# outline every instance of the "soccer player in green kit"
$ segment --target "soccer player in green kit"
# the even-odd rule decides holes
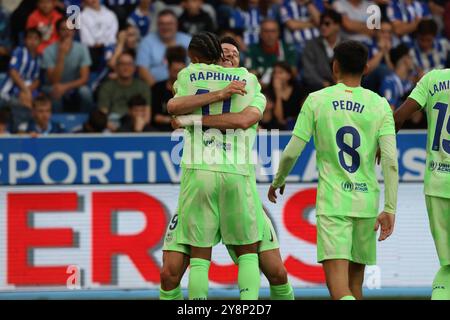
[[[263,213],[265,222],[264,227],[264,236],[258,247],[258,251],[260,268],[269,281],[270,287],[270,297],[274,300],[294,300],[293,290],[288,281],[287,273],[280,255],[278,239],[270,219]],[[160,299],[183,299],[179,285],[182,277],[187,267],[190,253],[189,246],[178,243],[176,229],[179,225],[176,214],[169,224],[163,245],[163,265],[161,273],[161,280]],[[234,94],[245,94],[245,83],[232,82],[224,90],[191,96],[173,98],[169,101],[168,108],[172,113],[177,114],[189,113],[204,105],[226,100]],[[223,126],[223,120],[226,116],[227,128],[241,128],[245,129],[252,126],[260,120],[259,111],[252,113],[252,107],[245,109],[238,113],[230,113],[213,116],[203,116],[202,120],[207,126],[212,127],[216,125]],[[220,40],[224,55],[220,64],[225,67],[232,68],[238,67],[240,62],[238,45],[232,38],[226,37]],[[255,175],[252,167],[252,190],[255,194],[255,206],[259,206],[263,210],[261,202],[257,193]],[[234,262],[238,262],[232,246],[226,246]],[[181,123],[186,116],[182,115],[175,118],[176,127],[180,127]]]
[[[256,134],[256,124],[249,129],[224,133],[216,129],[204,130],[201,125],[202,115],[219,115],[239,112],[248,106],[252,107],[249,112],[255,112],[260,119],[265,108],[266,100],[260,91],[260,87],[256,77],[243,68],[225,68],[214,64],[222,57],[222,49],[216,37],[209,33],[199,33],[192,38],[188,50],[192,63],[180,72],[174,87],[176,93],[175,97],[202,94],[223,89],[232,81],[242,81],[246,83],[246,91],[244,95],[235,95],[222,102],[212,103],[194,111],[186,120],[190,120],[191,124],[186,124],[182,161],[181,165],[183,172],[181,182],[178,209],[179,228],[175,231],[178,243],[190,246],[190,268],[188,291],[190,299],[206,299],[208,291],[208,274],[212,247],[222,239],[224,244],[233,246],[237,256],[239,272],[238,281],[241,299],[258,299],[260,280],[257,250],[263,235],[264,218],[260,209],[255,204],[255,198],[251,186],[252,179],[249,163],[249,157]],[[218,124],[220,129],[227,129],[226,122],[222,120],[222,127]],[[214,46],[205,46],[209,41]]]
[[[450,300],[450,107],[450,69],[430,71],[423,76],[407,99],[394,114],[396,130],[400,130],[403,124],[407,120],[416,112],[422,109],[426,110],[428,123],[427,136],[427,149],[426,166],[424,180],[424,190],[431,231],[435,244],[441,267],[434,278],[432,296],[432,300]]]
[[[376,232],[381,224],[380,242],[390,236],[394,228],[398,183],[398,169],[394,122],[392,112],[388,102],[377,94],[360,86],[361,78],[367,67],[367,49],[357,41],[344,41],[334,48],[333,72],[338,84],[310,94],[304,102],[293,131],[293,136],[283,152],[278,171],[268,193],[269,201],[276,202],[276,191],[279,187],[281,195],[285,187],[285,180],[308,141],[313,135],[317,154],[317,162],[319,177],[316,209],[317,223],[317,252],[318,262],[322,263],[325,273],[327,286],[333,299],[349,300],[362,299],[362,288],[365,266],[376,264]],[[385,204],[383,212],[378,215],[379,189],[375,172],[375,157],[378,145],[380,146],[383,173],[385,181]]]

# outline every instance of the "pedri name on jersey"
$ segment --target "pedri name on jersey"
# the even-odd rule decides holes
[[[430,89],[429,92],[432,97],[433,96],[437,93],[441,91],[448,90],[450,90],[450,80],[445,80],[447,81],[441,81],[437,84],[434,84],[433,87],[433,93]]]
[[[217,80],[215,81],[240,81],[247,82],[247,80],[243,78],[242,78],[238,75],[233,75],[225,73],[219,72],[211,72],[210,71],[206,72],[190,73],[190,80],[191,82],[200,81]]]
[[[348,100],[339,100],[337,101],[332,101],[332,104],[335,111],[340,110],[352,111],[353,112],[362,113],[364,109],[365,106],[360,104],[359,103]]]

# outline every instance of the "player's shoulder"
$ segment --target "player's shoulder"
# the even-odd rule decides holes
[[[445,80],[450,79],[450,68],[445,68],[447,69],[435,69],[430,71],[423,76],[421,80],[424,79],[425,81],[436,80]]]

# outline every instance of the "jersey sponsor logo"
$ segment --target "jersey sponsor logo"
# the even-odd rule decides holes
[[[432,160],[431,162],[430,160],[429,169],[431,171],[435,171],[435,170],[440,173],[450,173],[450,163],[436,162]]]
[[[431,160],[433,161],[430,161],[429,165],[429,169],[430,171],[434,171],[435,170],[437,165],[435,161]]]
[[[341,186],[344,191],[348,192],[352,192],[354,188],[354,184],[352,182],[348,181],[345,181],[341,183]]]
[[[343,191],[347,192],[351,192],[353,191],[357,192],[361,192],[365,193],[368,192],[368,187],[367,183],[361,183],[346,181],[345,181],[341,183],[341,188],[342,186]]]

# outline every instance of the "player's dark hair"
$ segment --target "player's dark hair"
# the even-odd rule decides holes
[[[219,61],[223,55],[222,47],[216,35],[210,32],[202,32],[195,34],[192,38],[188,48],[189,52],[190,52],[201,60],[206,63],[215,63]]]
[[[320,21],[321,25],[326,17],[330,19],[335,23],[339,25],[342,25],[342,15],[336,11],[332,9],[327,9],[321,14]]]
[[[432,19],[424,19],[426,20],[421,20],[417,27],[417,32],[416,30],[417,35],[431,35],[436,36],[438,32],[438,26],[436,22]]]
[[[410,50],[406,44],[402,43],[396,47],[391,49],[389,53],[391,61],[394,67],[396,67],[399,61],[405,56],[409,55],[409,52]]]
[[[166,58],[168,62],[168,65],[170,65],[177,62],[180,63],[186,63],[187,54],[185,48],[181,46],[172,46],[174,47],[169,47],[166,51]]]
[[[220,44],[229,44],[235,46],[239,51],[240,49],[240,47],[238,43],[233,37],[229,36],[225,36],[220,39]]]
[[[366,46],[361,43],[357,41],[352,40],[348,40],[340,43],[334,49],[334,59],[338,62],[341,72],[345,74],[358,75],[362,75],[365,67],[367,63],[368,55],[368,50]]]
[[[141,94],[139,94],[132,96],[128,101],[128,108],[130,109],[137,106],[147,106],[148,104],[146,100]]]
[[[32,34],[36,35],[41,39],[42,39],[42,35],[40,31],[36,28],[28,28],[30,29],[26,29],[24,34],[24,38],[26,38],[30,35]]]
[[[51,106],[51,100],[46,94],[42,93],[40,93],[37,97],[33,99],[33,104],[32,102],[33,108],[34,108],[39,105],[43,105],[50,104]]]

